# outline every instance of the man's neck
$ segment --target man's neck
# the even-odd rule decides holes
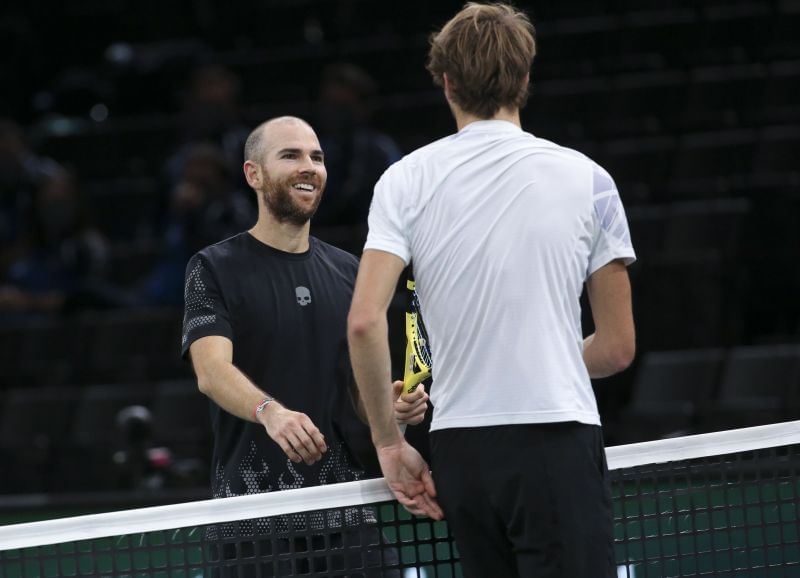
[[[280,222],[265,210],[260,210],[257,223],[248,231],[259,241],[276,249],[291,253],[303,253],[309,249],[310,220],[301,226],[286,222]]]
[[[514,109],[502,108],[494,115],[487,118],[483,118],[463,111],[454,105],[450,105],[459,131],[471,123],[479,121],[492,120],[500,120],[510,122],[521,128],[521,122],[519,113],[519,109]]]

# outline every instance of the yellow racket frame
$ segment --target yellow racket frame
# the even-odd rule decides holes
[[[405,329],[407,341],[405,356],[404,383],[404,393],[411,393],[416,390],[419,384],[431,375],[431,367],[424,360],[426,356],[421,353],[421,349],[426,345],[418,330],[418,313],[413,311],[407,311],[405,314]],[[411,280],[407,280],[407,289],[413,292],[415,289],[415,282]]]

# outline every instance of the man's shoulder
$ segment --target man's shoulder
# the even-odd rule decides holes
[[[382,183],[412,182],[414,178],[420,175],[422,169],[440,164],[442,155],[447,155],[448,147],[455,135],[449,135],[416,149],[405,155],[386,169],[380,179]]]
[[[418,148],[408,154],[395,164],[403,163],[407,165],[412,166],[428,161],[430,159],[435,159],[440,154],[444,153],[452,144],[458,134],[450,134]]]
[[[313,244],[313,250],[326,261],[333,264],[357,269],[359,261],[356,256],[348,252],[311,235],[310,239]]]
[[[246,240],[244,237],[248,233],[240,233],[233,236],[208,246],[202,249],[193,255],[189,262],[190,266],[195,263],[199,262],[206,266],[215,268],[220,266],[224,267],[234,262],[236,258],[246,253]]]
[[[605,169],[585,153],[579,150],[553,142],[537,136],[529,135],[533,137],[531,144],[545,151],[561,157],[565,162],[572,163],[576,165],[582,165],[597,170],[605,172]]]

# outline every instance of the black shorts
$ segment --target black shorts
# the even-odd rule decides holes
[[[616,576],[613,549],[613,524],[610,488],[601,431],[601,427],[568,422],[549,424],[531,424],[438,430],[431,433],[432,470],[439,498],[458,548],[465,578],[611,578]]]

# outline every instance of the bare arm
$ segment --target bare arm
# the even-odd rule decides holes
[[[401,504],[414,514],[426,515],[440,520],[444,515],[435,500],[436,492],[428,466],[416,450],[406,442],[399,428],[394,405],[396,394],[392,384],[388,332],[387,311],[405,264],[399,257],[383,251],[366,250],[362,257],[348,321],[348,337],[351,359],[361,397],[366,410],[382,470],[388,484]]]
[[[632,312],[630,283],[625,265],[619,260],[613,261],[594,272],[587,281],[587,291],[596,331],[584,340],[583,356],[591,378],[607,377],[623,370],[629,366],[635,356],[635,332]]]
[[[348,337],[351,359],[361,401],[364,405],[372,431],[373,441],[379,450],[381,446],[399,443],[403,438],[395,418],[392,405],[393,394],[388,333],[387,311],[400,275],[406,265],[399,257],[383,251],[367,250],[362,257],[348,320]]]
[[[263,425],[268,435],[278,444],[293,462],[305,461],[309,465],[319,460],[327,448],[322,434],[306,415],[286,408],[277,401],[272,401],[256,416],[255,408],[261,401],[270,396],[258,387],[233,364],[233,344],[228,338],[220,336],[209,336],[198,339],[190,347],[190,352],[200,391],[209,397],[224,410],[242,419]]]

